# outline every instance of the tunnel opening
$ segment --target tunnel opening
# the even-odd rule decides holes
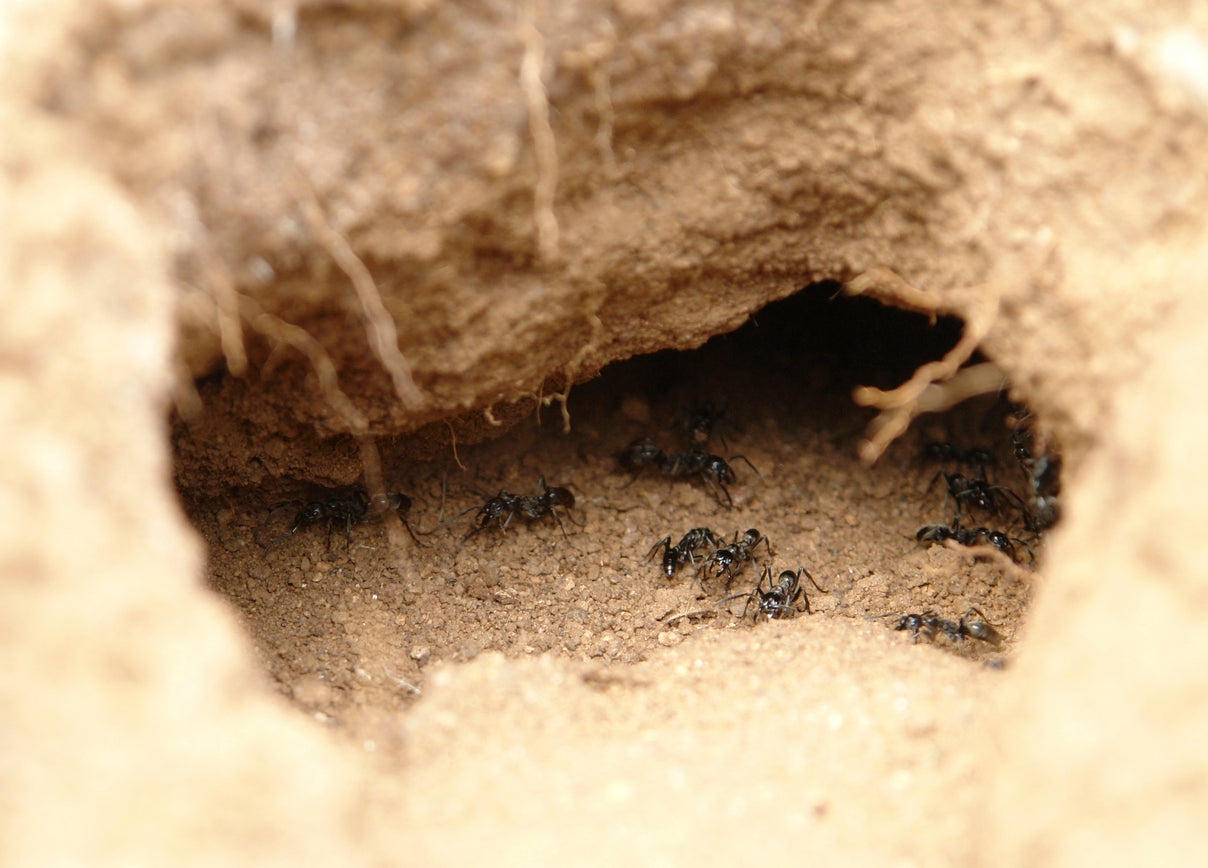
[[[666,350],[613,364],[569,394],[570,433],[557,412],[534,412],[493,439],[432,454],[430,435],[379,439],[384,480],[411,502],[402,522],[368,509],[302,521],[305,506],[357,496],[315,484],[328,476],[321,456],[314,476],[217,491],[197,457],[222,446],[222,425],[247,426],[235,418],[177,432],[177,480],[188,514],[209,546],[208,584],[237,608],[278,691],[310,713],[352,729],[408,706],[424,691],[425,670],[434,663],[468,661],[489,650],[512,656],[555,655],[603,666],[640,662],[707,629],[767,629],[751,615],[781,572],[798,571],[804,595],[792,601],[790,626],[839,617],[903,629],[903,640],[937,647],[982,666],[1007,662],[1031,595],[1034,563],[1043,556],[1042,534],[1023,527],[1030,479],[1016,452],[1028,429],[1023,410],[1001,394],[986,395],[921,419],[871,467],[857,459],[856,447],[873,413],[851,401],[854,386],[893,387],[952,347],[962,332],[959,318],[930,318],[841,294],[838,283],[820,281],[755,313],[742,327],[690,351]],[[669,577],[662,566],[666,549],[694,528],[709,528],[713,538]],[[725,570],[711,556],[753,528],[761,538],[750,561]],[[649,441],[664,460],[639,468],[621,458],[636,443]],[[988,507],[952,488],[951,479],[978,480],[991,497]],[[722,476],[692,464],[700,454],[721,458],[732,475]],[[969,622],[992,626],[996,642],[981,641],[960,619],[970,612]],[[546,496],[552,490],[568,492],[575,505]],[[990,532],[1014,542],[996,549]]]

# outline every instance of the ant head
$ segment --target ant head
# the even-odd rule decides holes
[[[570,508],[575,506],[575,499],[572,493],[566,487],[555,487],[550,489],[546,489],[545,494],[550,505],[558,505]]]
[[[660,463],[666,456],[648,436],[633,441],[615,456],[624,468],[632,470],[640,470],[648,466]]]
[[[299,523],[308,523],[318,521],[324,517],[326,506],[320,502],[314,502],[304,506],[299,513],[298,518]]]
[[[733,469],[730,466],[721,456],[709,456],[707,467],[708,472],[715,476],[721,483],[732,483],[736,481]]]

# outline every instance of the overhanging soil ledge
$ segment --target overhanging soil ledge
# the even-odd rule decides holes
[[[291,862],[518,862],[721,859],[758,850],[770,861],[1123,862],[1202,852],[1205,757],[1203,546],[1205,308],[1204,86],[1189,59],[1208,56],[1208,22],[1199,8],[947,5],[666,4],[654,10],[614,4],[304,4],[275,11],[237,3],[56,4],[7,43],[4,144],[4,435],[12,453],[0,485],[9,675],[3,687],[6,861]],[[1021,488],[1007,407],[992,394],[920,421],[871,468],[855,457],[871,414],[849,400],[855,385],[895,386],[955,343],[962,321],[1064,450],[1063,524],[1018,565],[914,540],[919,527],[952,519],[922,440],[990,448],[994,483]],[[775,570],[808,567],[810,614],[756,625],[717,605],[725,577],[662,576],[651,546],[703,525],[728,538],[758,527]],[[709,401],[721,416],[706,446],[734,467],[723,491],[703,474],[624,473],[614,455],[645,435],[668,453],[691,453],[682,417]],[[411,497],[409,520],[294,527],[299,505],[361,478],[369,454],[388,489]],[[503,490],[534,496],[540,479],[574,494],[575,508],[467,536],[483,503]],[[824,290],[891,268],[950,320],[883,309]],[[954,621],[974,606],[1005,641],[913,641],[885,624],[928,608]]]

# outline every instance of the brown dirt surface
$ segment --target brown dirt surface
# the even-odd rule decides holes
[[[295,506],[271,512],[276,494],[240,501],[259,505],[245,515],[217,500],[193,503],[190,517],[210,543],[210,584],[237,605],[279,690],[301,708],[415,783],[399,796],[420,861],[455,864],[483,856],[482,840],[507,862],[525,862],[532,840],[562,829],[547,857],[567,860],[643,818],[642,847],[652,855],[738,858],[750,848],[750,829],[778,809],[781,786],[738,796],[740,781],[782,781],[797,790],[784,840],[767,845],[770,854],[814,853],[857,847],[867,858],[924,858],[930,848],[961,854],[971,831],[968,817],[932,831],[924,847],[907,821],[863,834],[868,811],[904,811],[913,818],[971,803],[977,782],[968,739],[995,714],[991,698],[1031,595],[1033,574],[940,546],[924,549],[913,538],[921,524],[948,521],[942,481],[928,489],[938,465],[921,463],[914,443],[902,443],[872,469],[859,463],[854,449],[867,417],[848,400],[852,383],[833,379],[853,361],[816,347],[842,344],[817,321],[826,293],[809,303],[767,308],[755,324],[690,354],[663,354],[622,364],[571,395],[572,433],[563,435],[557,413],[459,453],[462,464],[386,462],[387,477],[414,498],[412,541],[402,527],[367,524],[327,534],[321,525],[289,534]],[[826,593],[805,585],[813,614],[762,625],[743,618],[744,599],[719,606],[724,580],[707,576],[703,593],[686,565],[670,582],[646,555],[658,538],[709,525],[726,538],[754,526],[769,538],[775,573],[805,565]],[[710,448],[747,457],[759,473],[736,459],[730,510],[704,481],[628,474],[613,455],[642,435],[685,450],[684,412],[706,396],[726,406]],[[477,507],[499,490],[534,491],[539,476],[575,491],[576,507],[560,519],[488,528],[468,538]],[[933,610],[955,620],[971,606],[980,607],[1006,637],[1006,644],[928,642],[889,630],[903,614]],[[999,465],[1011,476],[1010,434],[993,399],[933,423],[935,437],[999,445]],[[716,791],[693,800],[694,779],[706,770]],[[652,823],[646,798],[666,798],[665,816]],[[729,590],[745,593],[756,581],[749,567]],[[910,365],[901,346],[891,357]],[[500,823],[514,830],[501,844]],[[267,555],[261,546],[285,536]]]
[[[1191,864],[1208,858],[1208,553],[1198,526],[1208,489],[1208,17],[1196,4],[61,2],[34,9],[0,5],[0,861],[8,864]],[[987,482],[1016,493],[1035,507],[1016,454],[1025,426],[1034,453],[1062,458],[1061,521],[1050,534],[1025,529],[1014,493],[992,510],[968,509],[964,527],[987,525],[1014,537],[1015,560],[991,549],[919,544],[919,528],[950,522],[956,509],[940,471],[974,473],[921,455],[927,441],[987,448]],[[708,526],[728,541],[752,527],[767,536],[756,557],[775,574],[804,567],[809,611],[784,620],[753,622],[744,595],[759,578],[747,565],[732,581],[685,566],[669,580],[656,541]],[[723,410],[705,446],[734,468],[724,491],[701,474],[633,473],[618,466],[626,445],[649,436],[668,454],[693,448],[683,422],[694,407]],[[574,495],[574,508],[470,532],[493,496],[536,494],[541,479]],[[890,628],[909,612],[956,621],[975,607],[1003,641],[917,636]],[[366,510],[353,486],[405,494],[406,518]],[[331,515],[299,522],[306,503],[326,503]],[[963,384],[986,394],[943,408]]]

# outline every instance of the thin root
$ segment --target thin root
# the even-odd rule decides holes
[[[571,420],[568,408],[568,402],[571,386],[568,380],[568,385],[560,392],[556,392],[546,396],[540,396],[538,407],[549,406],[555,401],[559,401],[563,425],[563,433],[571,433]]]
[[[445,423],[449,429],[452,451],[455,462],[460,469],[464,472],[469,469],[459,460],[457,445],[457,440],[454,425],[446,418]]]
[[[406,408],[414,409],[423,403],[423,395],[413,381],[409,363],[399,349],[396,323],[385,306],[370,271],[356,254],[345,237],[333,228],[323,213],[313,188],[303,179],[299,186],[308,194],[301,198],[300,204],[312,231],[327,252],[352,283],[362,310],[373,351],[392,379],[395,393]]]
[[[913,403],[902,406],[886,407],[869,423],[865,438],[859,446],[859,455],[866,463],[872,463],[883,453],[888,444],[905,432],[914,418],[922,413],[941,412],[963,401],[978,395],[998,393],[1006,383],[1005,373],[995,363],[982,363],[960,371],[944,382],[929,382],[917,396]],[[853,396],[857,403],[861,403],[861,394]]]
[[[663,623],[663,626],[668,626],[682,619],[691,619],[698,618],[703,619],[716,617],[718,613],[715,609],[699,609],[682,613],[666,619]]]
[[[373,497],[385,494],[379,450],[368,433],[369,421],[339,387],[336,366],[320,342],[304,329],[264,310],[254,298],[240,293],[220,267],[212,263],[207,272],[210,284],[215,287],[213,298],[220,338],[228,368],[233,375],[244,376],[248,363],[243,333],[243,323],[275,344],[262,370],[267,371],[280,347],[289,346],[306,356],[318,380],[322,396],[357,440],[368,494]],[[178,396],[182,414],[200,411],[200,398],[195,388],[190,385],[190,390]],[[339,235],[347,251],[360,266],[380,306],[381,302],[367,270]],[[382,306],[381,313],[389,322],[393,336],[393,321]],[[355,285],[358,279],[346,270]]]
[[[520,81],[528,109],[530,133],[532,137],[537,173],[533,194],[534,202],[534,218],[539,256],[545,261],[553,261],[557,258],[559,239],[559,226],[553,210],[559,169],[555,138],[550,121],[549,94],[541,75],[545,60],[545,43],[537,24],[536,0],[529,0],[523,7],[520,32],[524,47],[520,70]]]
[[[967,304],[947,303],[935,294],[915,288],[887,268],[873,268],[844,285],[844,292],[850,295],[866,295],[891,306],[928,315],[933,324],[939,314],[960,316],[965,321],[961,339],[942,359],[921,365],[907,381],[895,389],[885,390],[859,386],[852,395],[858,405],[873,407],[881,411],[871,424],[859,448],[860,459],[873,463],[894,439],[906,431],[913,418],[921,413],[940,411],[976,395],[1000,391],[1005,382],[1005,375],[995,364],[985,363],[962,371],[961,367],[974,353],[994,323],[999,305],[997,293],[985,285],[961,294],[969,300]]]
[[[243,336],[239,308],[239,294],[223,267],[211,267],[207,269],[210,284],[214,289],[214,297],[216,321],[221,345],[228,369],[235,377],[242,377],[246,373],[248,362]]]
[[[1036,572],[1023,568],[1004,552],[993,546],[988,544],[969,546],[962,545],[954,540],[944,540],[944,546],[957,552],[965,559],[971,562],[981,558],[992,562],[1012,578],[1029,582],[1035,581],[1039,576]]]
[[[367,491],[371,497],[385,493],[382,478],[380,454],[375,443],[368,433],[368,420],[339,387],[337,369],[324,348],[308,331],[263,310],[255,300],[247,296],[240,296],[241,314],[251,328],[270,340],[292,347],[307,357],[316,375],[324,400],[339,416],[358,441]]]
[[[325,400],[337,413],[354,434],[364,434],[368,429],[368,420],[339,388],[337,370],[329,355],[320,343],[304,328],[288,322],[262,309],[255,300],[247,296],[241,296],[240,301],[244,320],[251,328],[270,340],[289,346],[303,354],[309,360],[318,380],[320,389]]]

